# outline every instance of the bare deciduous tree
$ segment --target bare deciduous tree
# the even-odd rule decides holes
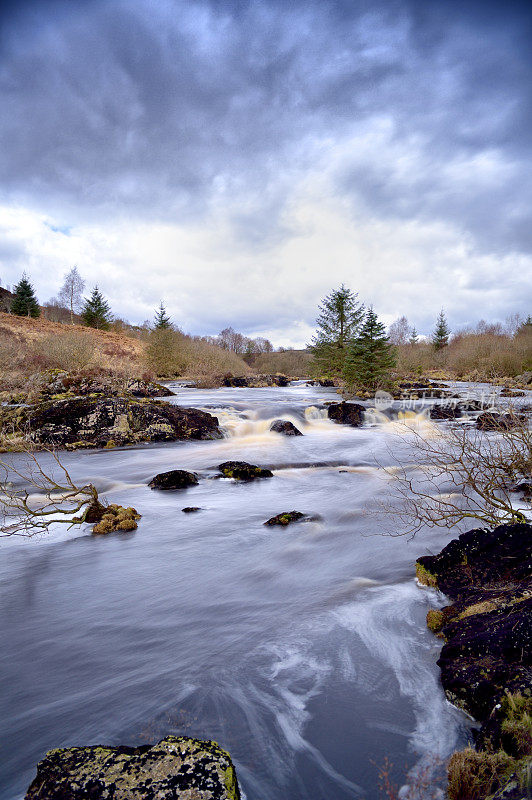
[[[416,464],[407,465],[395,455],[393,468],[386,468],[395,480],[395,490],[400,503],[387,506],[385,512],[394,515],[401,525],[397,535],[414,534],[424,527],[436,527],[449,528],[469,518],[490,526],[527,521],[522,506],[532,506],[530,494],[525,493],[522,499],[516,503],[516,494],[512,490],[517,481],[530,480],[532,473],[532,431],[528,423],[513,413],[514,423],[509,429],[502,425],[495,431],[486,432],[461,425],[449,428],[432,437],[424,437],[421,431],[405,427],[404,435],[408,437]]]
[[[29,447],[25,449],[21,464],[0,459],[0,473],[2,477],[0,484],[0,535],[32,536],[39,532],[46,531],[55,523],[73,525],[91,521],[91,513],[101,512],[103,508],[98,499],[98,493],[95,487],[90,483],[81,486],[77,486],[55,452],[47,451],[51,458],[51,467],[45,469],[37,456]]]
[[[83,290],[84,292],[85,282],[79,273],[75,265],[65,276],[64,282],[58,296],[60,301],[69,309],[70,313],[71,324],[74,324],[74,312],[81,309]]]

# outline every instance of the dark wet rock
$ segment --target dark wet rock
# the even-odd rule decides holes
[[[432,615],[430,627],[446,640],[439,659],[442,684],[449,700],[483,722],[489,718],[495,705],[503,698],[505,690],[532,695],[532,524],[501,525],[493,531],[478,529],[467,532],[451,542],[437,556],[424,556],[415,564],[419,582],[438,588],[455,602]]]
[[[485,404],[481,400],[471,399],[466,400],[464,399],[460,399],[459,404],[460,408],[465,412],[472,412],[481,411],[485,408]]]
[[[240,796],[235,770],[229,754],[212,741],[203,741],[186,737],[168,736],[156,745],[136,747],[104,747],[100,746],[74,747],[49,751],[37,767],[37,774],[26,794],[25,800],[101,800],[108,798],[114,800],[206,800],[239,800]]]
[[[335,387],[335,381],[331,379],[320,379],[319,381],[318,379],[318,384],[322,387]]]
[[[202,510],[201,507],[196,507],[191,506],[187,507],[183,507],[182,512],[187,514],[194,513],[198,512]]]
[[[97,500],[93,500],[87,507],[83,516],[83,520],[84,522],[93,524],[99,522],[106,511],[106,507],[101,502]]]
[[[172,490],[176,490],[188,488],[188,487],[198,485],[198,476],[194,473],[183,470],[172,470],[163,473],[159,473],[151,479],[148,485],[151,489]]]
[[[288,436],[301,436],[303,435],[293,423],[287,420],[278,419],[273,422],[270,427],[270,431],[276,432]]]
[[[281,513],[267,520],[263,525],[272,526],[286,526],[292,523],[308,519],[307,515],[301,512],[295,511]]]
[[[493,412],[484,412],[479,415],[476,420],[476,425],[480,430],[489,431],[495,431],[508,430],[520,424],[523,419],[518,415],[509,413],[505,414]]]
[[[513,398],[518,397],[522,397],[526,396],[526,392],[519,390],[504,388],[499,394],[500,397]]]
[[[250,481],[259,478],[268,478],[273,477],[273,473],[268,469],[261,468],[255,465],[250,464],[246,462],[232,461],[228,461],[219,465],[218,468],[223,477],[231,478],[240,481]]]
[[[430,411],[430,418],[434,420],[442,420],[442,421],[455,419],[462,416],[462,410],[458,404],[449,404],[447,405],[434,405]]]
[[[83,446],[104,447],[118,446],[140,442],[174,441],[184,439],[209,439],[222,438],[217,418],[197,409],[189,409],[155,401],[145,401],[122,397],[101,397],[97,396],[62,400],[39,404],[16,410],[10,417],[3,415],[2,426],[9,431],[11,423],[20,431],[28,431],[32,441],[42,445],[74,448]]]
[[[228,374],[223,377],[222,381],[222,385],[226,387],[243,388],[247,388],[249,385],[248,378],[244,376],[233,376]]]
[[[93,534],[107,534],[113,532],[128,532],[138,529],[137,521],[141,516],[134,507],[124,507],[117,504],[112,504],[107,506],[99,521],[93,526]],[[84,519],[86,522],[91,520]]]
[[[361,404],[355,403],[343,402],[339,403],[333,403],[329,404],[327,409],[328,417],[339,424],[349,425],[353,427],[358,427],[362,425],[364,420],[364,415],[365,409]]]
[[[129,381],[126,388],[128,393],[135,397],[144,398],[152,398],[173,396],[176,395],[165,386],[161,384],[143,380],[137,379]]]
[[[522,493],[526,499],[532,498],[532,481],[523,481],[511,487],[511,491],[516,492]]]

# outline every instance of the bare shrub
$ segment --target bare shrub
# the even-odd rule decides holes
[[[95,345],[90,336],[80,332],[70,332],[63,335],[49,335],[35,342],[33,349],[33,364],[43,367],[63,369],[67,371],[79,371],[87,368],[93,360],[95,352]]]
[[[255,357],[253,364],[256,371],[261,374],[272,374],[281,373],[289,376],[306,377],[311,374],[311,370],[312,354],[305,350],[284,350],[279,352],[265,353],[261,354]]]

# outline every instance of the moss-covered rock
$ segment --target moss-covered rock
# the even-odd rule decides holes
[[[184,489],[189,487],[199,485],[198,476],[194,473],[183,470],[171,470],[171,471],[160,473],[153,477],[148,484],[150,488],[164,490],[175,490]]]
[[[168,736],[156,745],[137,747],[109,747],[93,746],[51,750],[37,766],[37,775],[26,793],[25,800],[79,800],[111,798],[115,800],[209,800],[239,800],[240,794],[234,767],[229,754],[213,741],[203,741],[186,737]]]
[[[233,461],[221,463],[218,467],[222,477],[231,478],[235,480],[244,482],[253,480],[259,478],[268,478],[273,477],[273,473],[268,469],[262,468],[245,462]]]
[[[93,534],[105,534],[113,532],[128,532],[138,529],[137,521],[142,516],[132,507],[126,508],[116,504],[112,504],[104,508],[104,512],[97,523],[93,527]],[[85,518],[85,521],[90,521]]]
[[[267,520],[263,525],[272,526],[286,526],[294,522],[303,521],[301,520],[309,519],[308,515],[298,511],[287,512],[281,513]]]
[[[23,432],[36,444],[73,449],[81,446],[106,447],[110,441],[116,446],[142,442],[174,441],[184,439],[211,439],[222,438],[217,418],[200,410],[180,407],[161,402],[137,400],[129,397],[105,397],[97,395],[42,403],[21,409],[4,410],[0,420],[2,431],[18,430]]]

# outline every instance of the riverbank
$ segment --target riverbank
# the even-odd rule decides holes
[[[420,584],[438,589],[453,601],[440,610],[430,610],[427,615],[428,628],[445,641],[438,662],[441,672],[441,682],[448,700],[482,724],[475,735],[475,747],[453,754],[448,767],[450,800],[484,800],[489,797],[516,800],[532,796],[532,527],[528,524],[502,525],[491,532],[481,529],[472,530],[449,543],[438,555],[420,557],[416,563],[416,575]]]

